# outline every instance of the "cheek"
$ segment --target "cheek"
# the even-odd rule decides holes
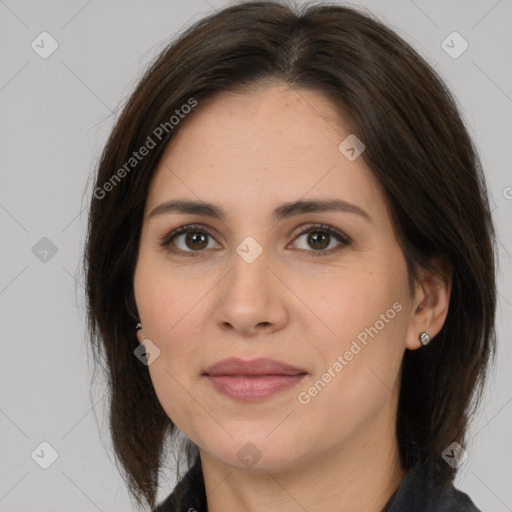
[[[310,294],[310,306],[329,329],[321,329],[322,335],[315,336],[315,348],[322,364],[317,366],[314,377],[300,391],[304,393],[299,402],[310,408],[309,413],[329,423],[336,417],[335,424],[340,425],[349,423],[376,413],[397,388],[399,371],[405,348],[405,339],[407,324],[408,287],[404,269],[399,269],[395,263],[385,266],[381,259],[380,266],[375,265],[372,270],[357,270],[352,267],[351,272],[331,282],[328,292]]]
[[[346,302],[347,309],[337,316],[332,316],[333,326],[338,334],[319,342],[317,349],[323,364],[318,366],[317,371],[307,383],[297,391],[296,406],[302,418],[312,422],[310,443],[314,441],[328,449],[329,439],[338,439],[344,442],[356,437],[358,432],[363,432],[366,425],[372,424],[380,417],[389,415],[386,421],[390,421],[393,404],[399,393],[399,381],[400,367],[404,352],[405,324],[405,308],[401,308],[397,301],[391,304],[381,297],[380,301],[358,303]],[[388,323],[380,318],[381,313],[385,315]],[[322,432],[321,436],[317,437],[318,431]]]
[[[160,355],[149,367],[150,373],[158,383],[172,381],[171,375],[177,379],[176,385],[192,375],[200,372],[200,361],[197,357],[197,352],[200,348],[201,340],[204,340],[206,327],[203,320],[204,314],[201,312],[203,305],[199,299],[204,293],[200,289],[189,286],[181,288],[163,275],[155,279],[149,277],[142,285],[136,281],[135,287],[138,307],[143,329],[144,337],[149,339],[160,349]],[[189,294],[183,291],[193,289]],[[144,277],[144,272],[140,272],[140,277]]]
[[[200,430],[201,425],[208,424],[209,420],[207,414],[203,417],[204,409],[199,406],[199,402],[194,397],[195,393],[186,377],[177,371],[182,364],[173,365],[169,363],[169,359],[167,354],[162,353],[160,358],[156,360],[148,367],[151,379],[155,392],[160,403],[166,414],[171,420],[180,430],[186,433],[187,437],[197,444],[200,440],[196,433],[198,425]],[[194,421],[190,420],[195,417]]]
[[[145,246],[142,238],[141,244],[142,248],[139,255],[134,277],[134,289],[137,307],[146,337],[163,342],[172,337],[174,333],[182,324],[188,322],[188,315],[192,312],[199,297],[206,292],[202,290],[206,285],[202,279],[193,279],[193,272],[184,273],[174,272],[162,256]]]
[[[200,333],[205,331],[199,320],[198,300],[205,292],[197,286],[193,286],[189,278],[186,283],[177,281],[175,274],[162,271],[162,262],[155,259],[149,251],[140,251],[134,277],[134,289],[138,311],[143,327],[144,336],[158,347],[160,354],[147,368],[156,394],[161,405],[170,419],[193,440],[194,434],[190,430],[190,417],[198,415],[197,401],[193,399],[193,388],[191,388],[191,374],[200,372],[197,350],[201,339]]]
[[[304,297],[304,301],[316,318],[310,328],[321,334],[317,339],[322,352],[331,354],[350,349],[351,340],[358,340],[361,346],[373,339],[383,339],[381,346],[385,344],[385,338],[397,339],[398,333],[404,333],[405,308],[408,295],[407,282],[402,272],[382,261],[373,263],[366,261],[364,265],[348,267],[325,278],[317,277],[313,287],[310,280],[295,279],[294,290],[299,297]]]

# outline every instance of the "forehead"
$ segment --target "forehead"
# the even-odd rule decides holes
[[[297,89],[284,85],[271,85],[246,93],[221,92],[204,103],[199,102],[193,114],[181,128],[165,151],[152,179],[147,203],[148,208],[173,197],[187,197],[223,203],[228,210],[231,203],[239,208],[242,202],[261,210],[269,201],[275,203],[295,200],[308,195],[340,198],[357,202],[363,207],[377,209],[382,206],[383,199],[373,176],[361,157],[351,162],[339,151],[338,146],[350,133],[350,129],[340,115],[335,105],[322,94],[309,90]]]
[[[211,97],[203,103],[200,102],[183,129],[178,132],[167,152],[172,152],[172,146],[179,145],[188,147],[201,145],[206,151],[210,150],[212,145],[226,149],[236,146],[237,150],[262,150],[261,146],[282,150],[277,154],[286,154],[294,150],[302,152],[333,143],[335,150],[341,132],[349,132],[335,105],[323,95],[314,91],[298,89],[284,84],[272,84],[259,87],[249,92],[221,92]],[[260,152],[257,157],[262,161],[267,157],[272,158],[276,153]],[[196,141],[192,141],[189,137],[191,130]],[[291,153],[288,158],[294,158]]]

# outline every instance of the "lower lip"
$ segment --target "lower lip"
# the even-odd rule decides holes
[[[242,375],[230,376],[225,375],[217,376],[206,376],[217,391],[231,398],[238,400],[247,402],[261,400],[296,385],[307,374],[299,374],[295,375],[275,375],[241,376]]]

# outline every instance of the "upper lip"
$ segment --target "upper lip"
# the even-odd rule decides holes
[[[306,373],[305,370],[298,368],[280,361],[267,358],[262,358],[250,360],[244,360],[237,358],[228,358],[220,361],[210,366],[205,370],[205,374],[210,376],[231,375],[296,375]]]

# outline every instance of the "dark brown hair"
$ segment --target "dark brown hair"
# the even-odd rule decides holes
[[[481,399],[487,368],[495,352],[495,235],[480,161],[453,99],[440,78],[410,46],[378,20],[352,8],[326,4],[297,7],[275,2],[243,2],[221,10],[188,28],[152,62],[124,107],[99,160],[95,189],[91,201],[84,264],[88,305],[88,324],[95,361],[104,362],[110,394],[110,428],[114,449],[131,492],[138,502],[154,506],[164,447],[176,430],[157,399],[147,368],[133,354],[138,345],[134,326],[138,319],[133,290],[133,278],[149,182],[167,144],[192,115],[175,117],[196,101],[195,111],[218,91],[243,91],[270,81],[281,81],[295,88],[320,92],[337,106],[341,115],[367,147],[362,156],[383,190],[407,263],[412,293],[419,268],[434,270],[435,257],[448,262],[452,270],[452,289],[448,316],[441,331],[426,349],[405,352],[397,421],[397,435],[402,466],[408,471],[422,460],[440,481],[453,481],[456,471],[441,458],[442,451],[454,441],[465,446],[469,421]],[[156,144],[143,158],[131,161],[134,152],[148,143],[149,136]],[[189,444],[189,457],[198,450]]]

